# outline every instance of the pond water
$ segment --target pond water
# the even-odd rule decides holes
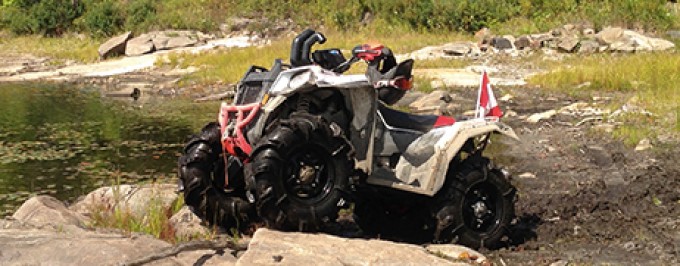
[[[33,84],[0,84],[0,217],[11,214],[24,201],[34,195],[47,194],[70,203],[96,188],[107,185],[149,182],[176,182],[176,162],[184,143],[189,135],[199,130],[202,125],[215,118],[219,103],[196,104],[187,99],[165,99],[144,97],[137,102],[130,99],[114,99],[103,97],[98,89],[69,85]]]

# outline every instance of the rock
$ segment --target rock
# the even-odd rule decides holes
[[[595,35],[596,40],[601,44],[604,45],[610,45],[618,41],[620,41],[623,36],[624,31],[622,28],[616,27],[607,27]]]
[[[234,18],[230,18],[227,23],[220,25],[220,30],[225,33],[235,31],[242,31],[247,29],[249,25],[250,25],[256,22],[256,20],[247,18],[235,17]]]
[[[638,144],[636,145],[635,150],[636,151],[643,151],[651,149],[653,147],[650,140],[651,139],[645,138],[641,140],[640,140]]]
[[[551,263],[550,266],[566,266],[570,263],[568,261],[564,260],[558,260],[558,261]]]
[[[536,178],[536,175],[532,173],[528,172],[524,172],[526,173],[523,173],[517,176],[520,178],[527,179],[532,179]]]
[[[363,265],[370,264],[393,265],[471,265],[464,263],[454,263],[429,253],[422,247],[415,245],[396,243],[379,240],[350,239],[322,234],[287,233],[261,228],[255,232],[246,252],[239,259],[235,265]]]
[[[101,59],[104,59],[113,56],[117,55],[124,54],[126,50],[126,45],[128,41],[132,36],[132,32],[128,31],[128,32],[122,34],[115,37],[111,38],[105,42],[99,47],[98,52]]]
[[[40,227],[48,225],[56,227],[70,226],[71,228],[75,227],[80,228],[87,219],[83,216],[68,209],[64,203],[50,196],[37,196],[29,199],[21,205],[21,207],[14,213],[12,217],[17,220],[37,227]]]
[[[614,51],[625,52],[648,51],[659,51],[671,49],[675,47],[674,43],[666,40],[646,36],[631,30],[621,30],[619,35],[619,30],[614,30],[597,38],[599,43],[607,42],[609,46],[609,50]]]
[[[144,54],[149,53],[154,51],[154,44],[150,35],[144,34],[139,36],[128,41],[126,46],[125,53],[128,56],[135,56]]]
[[[427,94],[416,100],[409,105],[411,109],[417,112],[436,111],[443,107],[444,104],[450,102],[451,98],[450,94],[444,91],[436,90],[429,94]]]
[[[424,94],[424,93],[416,91],[411,90],[411,91],[406,92],[404,96],[396,103],[395,102],[394,106],[401,107],[406,107],[408,106],[415,101],[421,98]]]
[[[675,40],[680,39],[680,30],[669,30],[671,31],[667,31],[666,34],[670,39],[674,39]]]
[[[549,119],[558,113],[557,112],[556,110],[550,110],[540,113],[536,113],[527,118],[527,122],[534,123],[536,123],[542,120]]]
[[[568,37],[561,39],[558,44],[558,49],[562,51],[570,53],[575,52],[580,42],[578,38]]]
[[[481,44],[487,43],[487,39],[488,41],[490,39],[492,35],[491,30],[485,27],[476,32],[474,36],[478,43]]]
[[[171,49],[168,45],[168,42],[170,39],[171,38],[163,35],[159,35],[161,36],[154,36],[152,39],[153,44],[156,51],[162,50],[166,50]]]
[[[613,160],[611,156],[604,147],[598,146],[593,146],[588,146],[586,147],[587,153],[594,164],[601,167],[606,167],[610,166],[613,162]]]
[[[148,185],[122,185],[110,187],[103,187],[91,192],[82,199],[71,206],[70,209],[86,216],[90,216],[93,210],[107,210],[111,211],[116,210],[127,212],[133,215],[140,217],[146,214],[147,210],[151,207],[159,207],[167,209],[177,198],[176,185],[170,184],[150,184]]]
[[[563,29],[567,32],[571,32],[576,30],[576,26],[572,24],[566,24],[562,26],[562,30]]]
[[[471,49],[470,45],[467,43],[453,43],[445,46],[444,46],[442,50],[445,55],[454,56],[462,56],[466,55],[470,53]]]
[[[591,36],[595,35],[595,30],[591,28],[585,28],[582,30],[582,34],[585,36]]]
[[[512,43],[506,38],[500,37],[494,37],[491,41],[491,46],[499,50],[513,49],[514,48]]]
[[[599,50],[600,46],[598,42],[593,40],[584,40],[580,42],[580,45],[578,51],[580,53],[594,53],[599,52]]]
[[[530,37],[528,36],[520,36],[514,43],[514,45],[516,49],[521,50],[531,47],[532,41]]]
[[[189,36],[179,36],[177,37],[171,37],[167,42],[167,48],[170,49],[193,46],[197,44],[198,40],[194,38],[190,38]]]
[[[443,255],[449,258],[465,261],[473,262],[477,264],[482,264],[489,261],[485,256],[478,252],[472,249],[463,246],[451,244],[433,244],[425,246],[425,249],[429,252],[434,254]]]
[[[194,214],[188,206],[184,206],[182,209],[173,215],[169,220],[170,225],[174,228],[175,232],[175,236],[184,239],[191,239],[198,236],[204,236],[209,234],[210,230],[202,225],[201,222],[202,222],[200,218]]]

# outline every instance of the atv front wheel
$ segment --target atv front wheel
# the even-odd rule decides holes
[[[475,160],[470,157],[448,175],[446,187],[441,191],[438,197],[443,206],[439,210],[436,215],[437,223],[435,234],[435,241],[442,243],[455,242],[476,249],[481,247],[496,248],[501,245],[501,240],[505,235],[514,216],[514,201],[516,190],[508,181],[499,169],[490,169],[488,159]]]
[[[350,147],[339,128],[332,130],[330,126],[318,116],[314,116],[306,113],[295,113],[289,119],[278,121],[259,142],[251,155],[252,161],[246,168],[246,175],[254,177],[255,184],[250,187],[255,191],[257,211],[270,228],[286,230],[314,231],[322,230],[325,224],[336,221],[339,210],[347,204],[344,191],[347,189],[352,162],[349,155]]]
[[[210,123],[204,127],[200,133],[192,138],[185,147],[183,155],[179,159],[179,176],[183,186],[185,204],[189,206],[196,215],[211,225],[221,226],[226,229],[234,228],[245,230],[254,216],[254,210],[245,199],[245,191],[243,185],[243,169],[234,158],[228,157],[222,150],[219,125],[215,123]],[[230,191],[225,190],[225,171],[229,172],[235,184]],[[224,169],[227,164],[227,170]]]

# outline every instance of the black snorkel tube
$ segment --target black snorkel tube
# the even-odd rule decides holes
[[[311,52],[311,48],[314,44],[318,43],[321,44],[325,43],[326,39],[324,35],[318,32],[314,32],[313,34],[304,41],[302,49],[301,54],[300,62],[304,65],[311,65],[312,63],[311,56],[310,58]]]
[[[302,47],[305,41],[316,32],[310,29],[306,29],[306,30],[299,34],[293,41],[291,45],[290,62],[291,66],[295,67],[305,65],[301,62],[302,58]]]

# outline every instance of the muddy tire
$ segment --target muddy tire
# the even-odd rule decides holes
[[[251,163],[246,167],[246,175],[254,177],[249,187],[255,192],[257,213],[266,223],[268,227],[283,230],[316,231],[323,230],[325,225],[336,220],[340,209],[346,206],[347,202],[346,192],[352,167],[350,156],[350,147],[339,128],[332,129],[321,117],[302,113],[294,113],[287,119],[278,121],[268,129],[268,133],[260,140],[253,151]]]
[[[502,241],[514,217],[514,205],[516,190],[509,182],[501,171],[497,169],[489,168],[489,162],[487,158],[476,159],[470,158],[449,173],[445,187],[437,196],[441,207],[436,215],[437,225],[435,233],[435,241],[442,243],[448,243],[452,242],[464,245],[476,249],[482,247],[493,249],[502,246]]]
[[[210,123],[203,128],[201,133],[191,138],[187,144],[182,155],[179,159],[179,176],[183,186],[184,200],[186,205],[190,206],[194,213],[209,224],[227,229],[236,228],[244,231],[254,216],[254,210],[245,199],[245,191],[243,187],[236,186],[230,192],[224,189],[225,165],[228,165],[229,172],[233,180],[243,180],[243,170],[236,160],[225,155],[222,151],[219,126],[217,123]]]

